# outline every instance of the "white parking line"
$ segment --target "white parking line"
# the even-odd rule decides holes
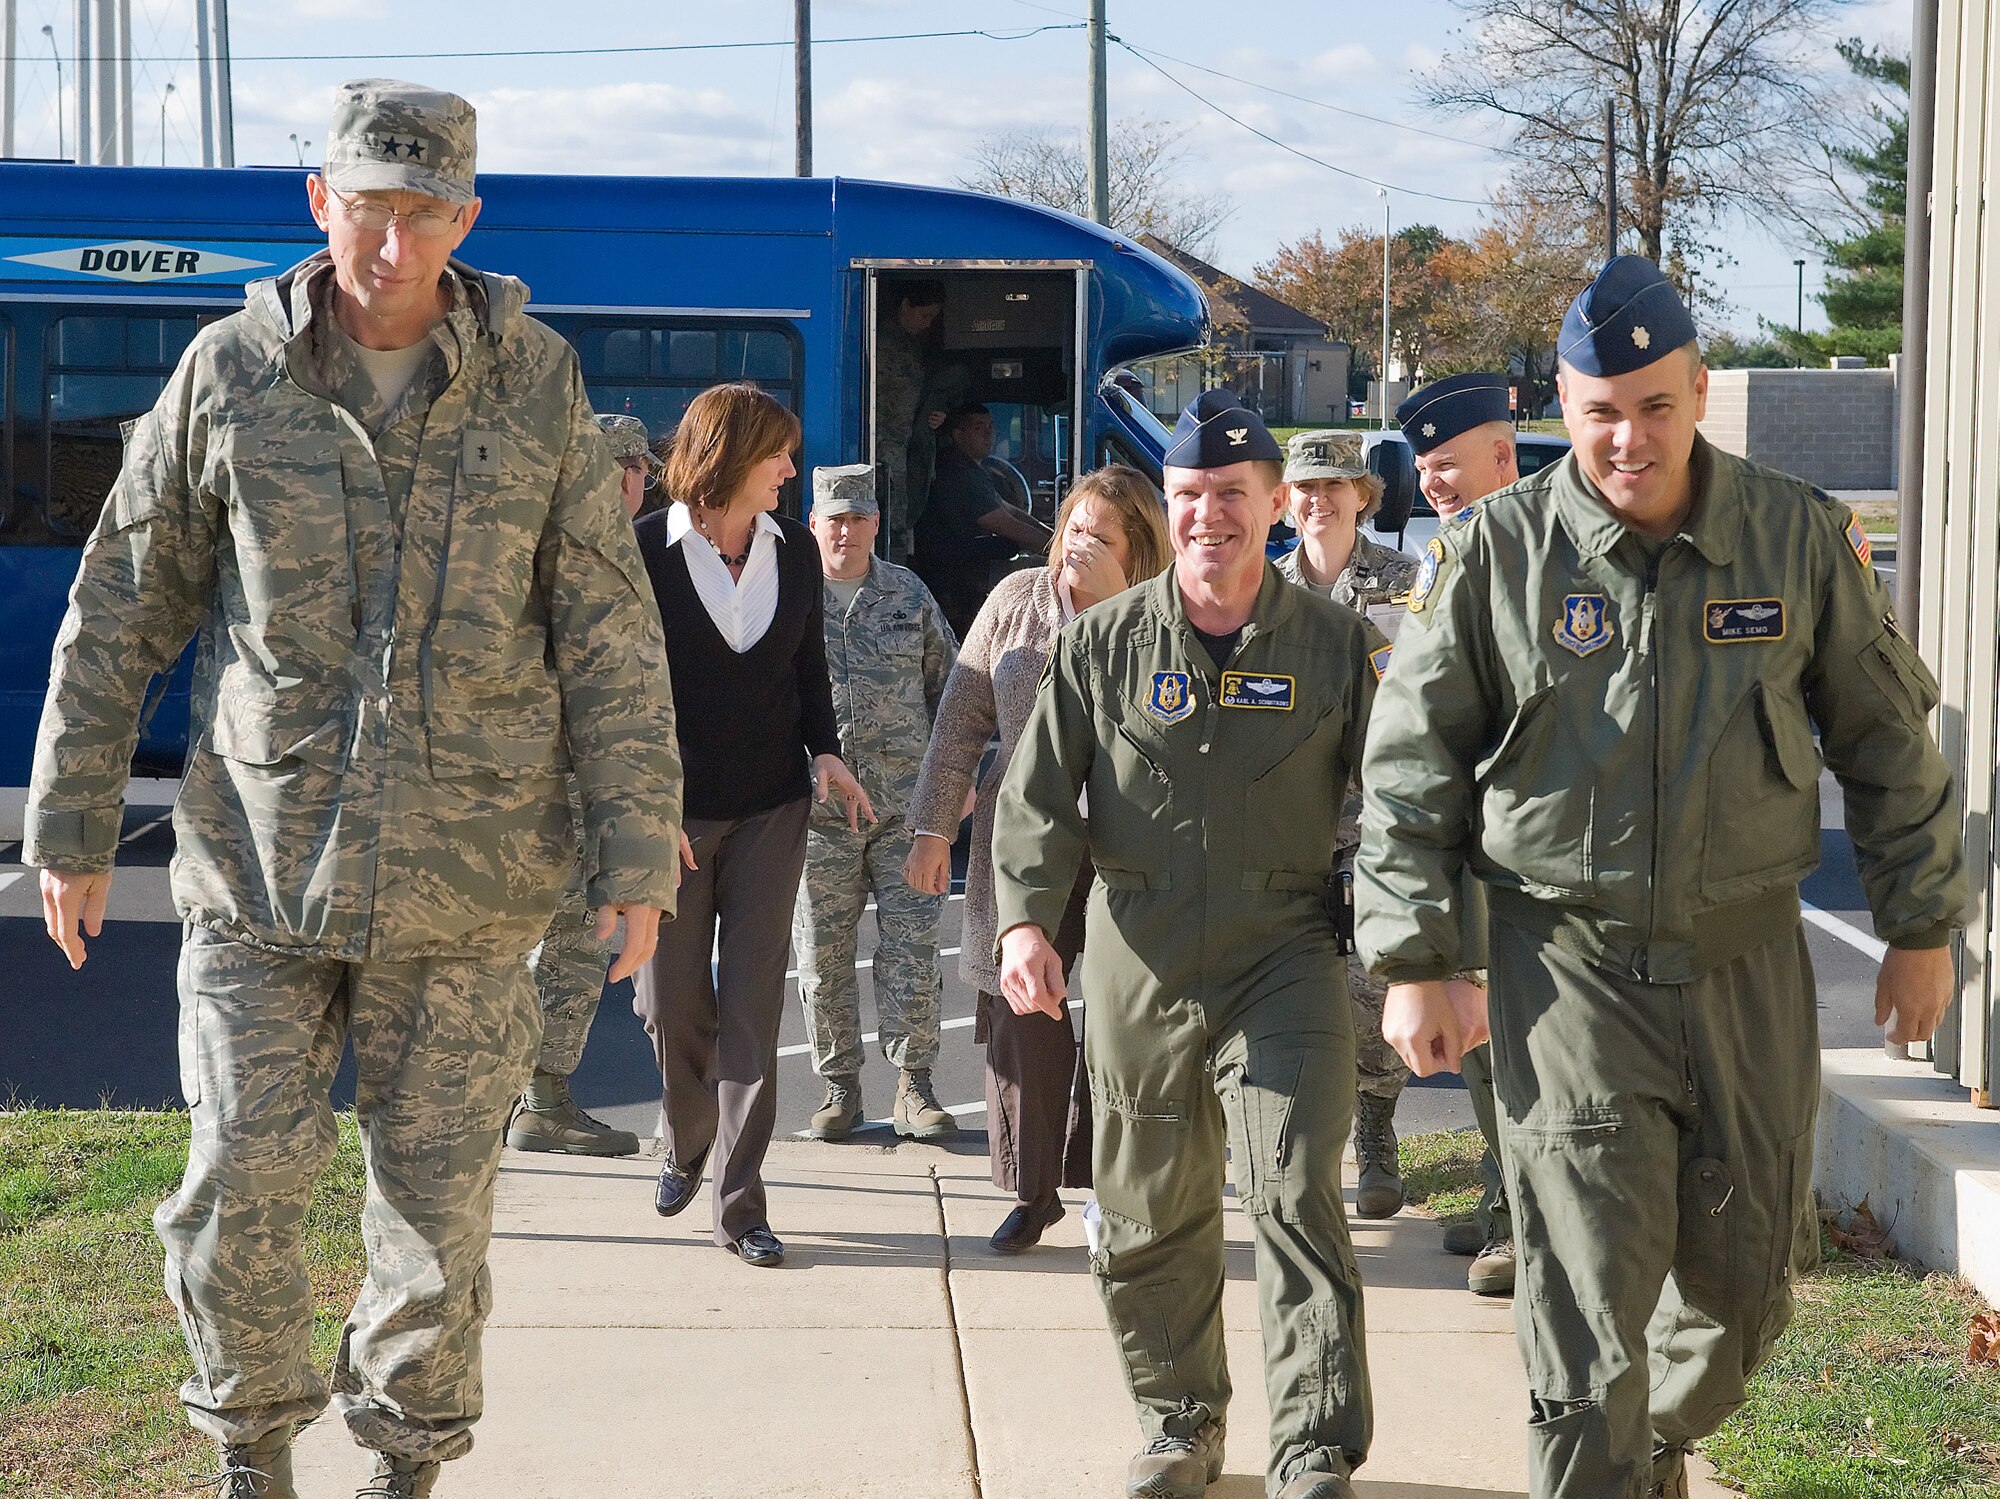
[[[16,883],[26,878],[29,872],[25,868],[14,872],[0,875],[0,891],[4,891]]]
[[[1804,902],[1800,902],[1804,919],[1878,962],[1884,959],[1887,949],[1886,944],[1851,923]]]

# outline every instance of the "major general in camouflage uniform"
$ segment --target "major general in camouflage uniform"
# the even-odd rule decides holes
[[[1417,569],[1416,559],[1372,540],[1359,528],[1381,505],[1384,481],[1367,469],[1360,431],[1322,430],[1295,434],[1288,442],[1284,474],[1286,512],[1300,543],[1275,563],[1282,576],[1361,613],[1371,626],[1372,663],[1379,677]],[[1370,1219],[1392,1217],[1404,1204],[1393,1115],[1410,1070],[1382,1036],[1382,1009],[1387,988],[1353,953],[1348,958],[1349,990],[1355,1017],[1357,1072],[1355,1150],[1360,1173],[1356,1199],[1356,1215]],[[1360,793],[1357,786],[1344,804],[1337,837],[1341,867],[1349,871],[1359,842]]]
[[[814,1069],[827,1082],[827,1099],[808,1129],[816,1139],[844,1139],[863,1118],[860,1078],[864,1058],[856,970],[857,929],[868,896],[875,897],[879,937],[872,973],[882,1053],[900,1072],[892,1119],[897,1134],[926,1140],[948,1136],[956,1127],[933,1095],[930,1074],[939,1048],[937,928],[946,897],[917,892],[902,878],[912,836],[904,825],[936,714],[956,653],[956,641],[935,600],[913,572],[872,556],[880,519],[869,465],[816,468],[811,525],[822,560],[826,656],[843,748],[882,820],[857,834],[835,810],[817,806],[808,829],[806,864],[795,907],[792,935]]]
[[[507,1145],[526,1151],[617,1157],[637,1154],[640,1142],[633,1132],[612,1128],[583,1110],[571,1096],[569,1080],[579,1065],[601,997],[612,952],[609,935],[601,935],[587,893],[589,870],[581,840],[584,806],[573,778],[568,792],[580,835],[577,853],[553,919],[528,961],[541,1006],[542,1036],[536,1066],[507,1130]],[[610,414],[597,417],[621,474],[621,496],[628,519],[637,516],[650,489],[656,488],[658,467],[644,422],[629,414]]]
[[[181,1393],[192,1422],[221,1445],[226,1499],[293,1499],[289,1437],[330,1398],[311,1356],[313,1305],[300,1239],[308,1198],[337,1141],[328,1089],[350,1034],[358,1062],[357,1108],[370,1169],[362,1225],[370,1269],[333,1361],[333,1395],[357,1441],[379,1454],[368,1495],[427,1496],[442,1461],[467,1452],[481,1407],[480,1337],[492,1294],[485,1264],[501,1132],[535,1054],[540,1016],[524,959],[545,931],[576,849],[565,771],[580,790],[591,904],[627,925],[620,970],[643,962],[673,901],[681,784],[664,644],[605,444],[568,346],[522,312],[526,288],[449,259],[475,221],[473,110],[459,97],[371,79],[339,88],[323,173],[307,185],[328,249],[249,289],[247,308],[199,333],[152,411],[139,421],[83,561],[56,646],[26,812],[24,861],[40,867],[47,928],[75,966],[101,927],[146,684],[199,632],[189,760],[175,818],[174,899],[188,926],[179,965],[181,1074],[193,1128],[187,1176],[154,1217],[195,1368]]]

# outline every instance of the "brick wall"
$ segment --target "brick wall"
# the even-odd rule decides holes
[[[1717,446],[1773,468],[1796,474],[1828,489],[1887,489],[1893,487],[1893,445],[1896,420],[1895,374],[1885,368],[1711,371],[1707,413],[1700,430]]]

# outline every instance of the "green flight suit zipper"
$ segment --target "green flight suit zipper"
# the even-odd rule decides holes
[[[1673,544],[1670,540],[1667,548],[1648,558],[1641,614],[1641,640],[1650,680],[1652,753],[1654,764],[1650,864],[1651,877],[1648,892],[1649,918],[1643,942],[1648,945],[1658,929],[1658,894],[1661,878],[1660,860],[1662,819],[1660,797],[1662,744],[1663,740],[1659,660],[1655,641],[1656,595],[1665,558]],[[1634,964],[1636,975],[1643,981],[1650,981],[1647,945],[1642,945]]]

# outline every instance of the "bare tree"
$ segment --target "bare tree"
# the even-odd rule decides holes
[[[1193,157],[1183,143],[1188,128],[1140,118],[1115,122],[1109,131],[1109,189],[1111,226],[1130,234],[1147,232],[1196,256],[1206,256],[1234,207],[1227,194],[1194,192],[1176,187]],[[1083,217],[1089,217],[1086,158],[1082,134],[1045,127],[1021,127],[985,136],[974,146],[971,169],[959,179],[964,187],[1041,204]]]
[[[1452,0],[1472,21],[1468,42],[1449,53],[1419,86],[1427,102],[1440,110],[1493,114],[1512,122],[1523,163],[1519,184],[1534,195],[1597,204],[1601,216],[1604,103],[1615,101],[1620,158],[1620,215],[1644,255],[1681,274],[1725,252],[1703,239],[1732,211],[1763,219],[1788,212],[1802,189],[1802,164],[1821,152],[1830,113],[1814,48],[1848,0]]]

